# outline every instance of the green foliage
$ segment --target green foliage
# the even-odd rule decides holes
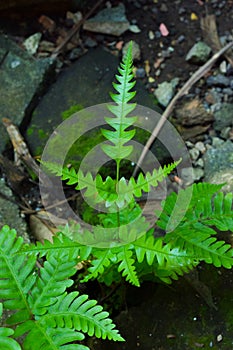
[[[231,246],[222,241],[218,241],[216,237],[216,230],[233,231],[232,194],[224,195],[218,192],[222,186],[202,183],[192,186],[177,193],[172,193],[162,204],[162,211],[154,214],[159,218],[157,225],[164,230],[164,237],[157,238],[154,231],[150,226],[136,200],[158,186],[175,167],[179,164],[180,160],[145,174],[140,173],[136,179],[132,177],[127,179],[120,176],[122,160],[128,157],[133,151],[133,147],[130,143],[135,134],[134,124],[137,118],[131,115],[135,108],[136,104],[130,102],[136,93],[130,91],[134,87],[131,45],[119,68],[116,77],[117,83],[112,84],[117,92],[111,94],[114,104],[108,106],[108,110],[112,113],[112,117],[104,118],[109,128],[100,130],[107,141],[102,145],[102,150],[116,163],[116,170],[115,177],[108,176],[104,177],[98,174],[94,177],[90,171],[84,173],[81,169],[77,171],[73,168],[62,167],[52,163],[45,163],[47,169],[58,176],[69,185],[74,185],[93,206],[101,204],[105,207],[104,211],[96,214],[98,223],[90,230],[75,224],[60,230],[71,239],[75,245],[78,241],[81,247],[87,245],[91,248],[88,261],[89,265],[83,276],[83,282],[96,278],[109,285],[116,280],[123,278],[138,287],[144,276],[150,275],[168,283],[194,268],[199,262],[204,261],[219,267],[231,268],[233,263]]]
[[[109,314],[94,300],[89,300],[87,295],[81,295],[77,292],[68,293],[66,289],[74,284],[70,277],[76,273],[76,265],[79,260],[77,253],[87,257],[89,253],[86,248],[78,246],[66,237],[62,239],[56,238],[53,243],[47,241],[44,246],[40,242],[36,245],[25,245],[22,238],[16,236],[16,231],[4,226],[0,232],[0,297],[3,301],[5,309],[13,310],[13,314],[6,320],[9,325],[16,327],[15,333],[9,328],[0,328],[0,340],[10,349],[20,349],[17,343],[8,336],[14,333],[14,337],[24,336],[23,349],[41,350],[71,349],[83,350],[89,348],[79,343],[70,344],[84,339],[84,332],[90,336],[117,341],[123,341],[111,320],[108,318]],[[37,256],[43,256],[47,258],[42,266],[36,267]]]
[[[84,350],[88,348],[80,343],[84,338],[85,334],[115,341],[123,340],[105,311],[98,305],[96,300],[89,300],[87,295],[81,295],[76,291],[68,292],[67,288],[73,287],[74,282],[71,277],[76,273],[77,263],[83,263],[84,269],[79,275],[84,283],[94,278],[107,284],[118,283],[123,279],[138,287],[144,279],[159,279],[166,283],[170,283],[197,266],[202,261],[217,267],[224,267],[230,269],[233,265],[233,248],[224,241],[218,240],[217,231],[233,231],[232,193],[226,194],[219,192],[222,186],[204,183],[196,184],[176,193],[171,193],[162,204],[161,211],[154,213],[158,219],[152,228],[137,201],[144,193],[148,193],[167,177],[170,172],[179,164],[180,160],[145,174],[140,173],[136,179],[120,177],[122,161],[133,152],[133,147],[130,143],[135,133],[134,124],[137,118],[129,114],[135,110],[135,103],[129,103],[136,93],[130,91],[134,85],[132,69],[131,46],[119,69],[119,73],[116,77],[118,83],[113,85],[117,93],[111,95],[114,104],[107,107],[114,117],[105,118],[109,129],[102,129],[102,136],[106,139],[102,149],[116,165],[115,177],[94,175],[90,171],[84,172],[73,167],[61,167],[54,163],[42,163],[51,172],[59,176],[68,185],[72,185],[88,199],[89,210],[86,217],[90,217],[96,211],[96,225],[90,228],[79,223],[70,223],[60,229],[60,233],[55,236],[52,243],[48,242],[25,245],[22,238],[17,238],[16,232],[5,226],[0,232],[0,298],[4,300],[4,307],[14,312],[6,321],[15,328],[14,338],[24,335],[23,350],[45,350]],[[0,342],[10,349],[20,349],[19,345],[10,337],[14,331],[9,328],[0,328]],[[163,237],[156,237],[156,225],[164,231]],[[102,205],[102,211],[97,212],[97,207]],[[90,211],[92,203],[94,210]]]
[[[1,347],[2,345],[5,350],[21,350],[21,349],[20,345],[13,339],[9,337],[14,334],[14,330],[10,328],[4,327],[0,327],[0,341]],[[2,317],[3,309],[3,305],[4,304],[0,303],[0,318]]]

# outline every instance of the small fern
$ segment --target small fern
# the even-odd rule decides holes
[[[162,204],[163,211],[154,213],[160,218],[156,224],[163,229],[165,233],[164,237],[156,238],[153,229],[149,230],[150,225],[136,201],[144,193],[148,193],[154,188],[179,164],[180,160],[145,174],[140,173],[135,180],[132,176],[128,179],[120,176],[121,161],[133,152],[133,147],[130,143],[135,133],[134,125],[137,118],[131,115],[137,105],[130,102],[136,94],[130,90],[134,87],[132,60],[132,49],[131,45],[119,68],[116,77],[117,82],[112,85],[117,92],[111,94],[113,104],[107,106],[113,117],[104,118],[109,128],[100,130],[107,141],[101,146],[105,154],[116,163],[116,173],[115,178],[108,176],[104,178],[99,174],[93,176],[91,171],[84,173],[80,168],[77,172],[74,168],[62,167],[52,163],[45,163],[46,168],[58,176],[69,185],[75,185],[76,190],[82,190],[83,196],[93,203],[105,203],[106,212],[97,214],[99,223],[90,230],[74,225],[61,231],[73,241],[73,245],[85,252],[85,244],[92,247],[89,251],[88,267],[83,276],[83,281],[97,278],[110,284],[114,277],[118,279],[124,278],[138,287],[144,275],[152,274],[168,283],[194,268],[201,261],[213,264],[217,267],[223,266],[229,268],[233,265],[232,250],[230,246],[224,242],[216,240],[216,229],[226,231],[233,229],[232,194],[224,195],[217,192],[221,189],[221,185],[201,184],[194,185],[177,193],[172,193]],[[65,242],[64,249],[70,251]],[[79,256],[87,257],[79,252]]]

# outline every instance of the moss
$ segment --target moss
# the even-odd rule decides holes
[[[67,119],[72,115],[77,112],[83,109],[84,108],[83,105],[79,104],[75,104],[71,106],[70,107],[70,108],[62,112],[61,116],[63,121]]]

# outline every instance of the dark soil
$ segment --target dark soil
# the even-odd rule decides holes
[[[185,61],[185,57],[190,48],[199,40],[202,38],[202,32],[200,24],[200,19],[208,14],[215,14],[219,36],[221,36],[231,33],[233,16],[233,0],[219,0],[205,1],[199,0],[183,1],[179,0],[175,1],[171,0],[130,0],[122,2],[125,4],[127,17],[131,24],[136,24],[140,28],[141,32],[136,34],[128,31],[119,37],[92,33],[81,30],[80,35],[81,40],[85,45],[85,39],[88,37],[95,39],[99,45],[104,45],[112,50],[115,49],[115,44],[120,41],[126,42],[130,40],[134,40],[140,45],[141,53],[141,60],[134,63],[138,67],[144,67],[144,61],[148,59],[150,67],[150,76],[156,78],[155,82],[151,84],[145,79],[144,81],[150,91],[160,82],[178,77],[185,82],[190,75],[190,72],[195,71],[198,67],[191,65]],[[60,1],[58,6],[53,1],[50,5],[45,2],[37,6],[11,9],[0,12],[0,18],[1,22],[0,27],[2,31],[15,37],[20,40],[38,31],[42,31],[42,26],[38,23],[38,19],[42,14],[47,15],[55,21],[57,25],[63,27],[68,31],[70,24],[65,20],[66,10],[73,11],[80,9],[85,14],[97,2],[93,0],[88,1],[77,1],[78,6],[74,6],[73,2]],[[170,46],[174,49],[169,58],[164,59],[165,66],[158,77],[155,77],[155,71],[154,64],[159,57],[161,57],[162,51],[166,51]],[[161,23],[165,24],[169,31],[168,37],[159,37],[159,27]],[[44,32],[43,39],[52,41],[56,39]],[[150,40],[149,35],[149,31],[155,32],[155,38]],[[120,1],[108,1],[114,6],[118,5]],[[106,0],[103,3],[96,12],[105,6]],[[67,64],[67,55],[62,55]],[[194,20],[190,19],[192,14],[196,16]]]

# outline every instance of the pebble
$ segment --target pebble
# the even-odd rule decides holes
[[[152,40],[155,38],[155,35],[153,31],[151,29],[148,34],[149,39]]]
[[[184,39],[186,39],[184,35],[180,35],[177,40],[178,43],[180,44],[186,40]]]
[[[129,29],[130,24],[126,17],[125,12],[125,7],[123,3],[120,3],[118,6],[104,9],[100,11],[93,17],[85,21],[84,25],[82,29],[94,32],[119,36]]]
[[[227,63],[224,59],[224,61],[222,61],[219,67],[221,73],[225,74],[227,71]]]
[[[141,29],[135,24],[133,24],[129,26],[129,31],[131,31],[131,32],[136,34],[141,32]]]
[[[163,12],[168,12],[168,8],[166,4],[164,3],[163,2],[160,8],[160,11]]]
[[[73,61],[77,59],[81,56],[83,51],[82,50],[80,47],[76,47],[78,48],[75,48],[70,52],[69,57],[70,60]]]
[[[204,167],[204,160],[201,158],[200,158],[193,164],[196,166],[202,168]]]
[[[189,168],[185,168],[181,169],[181,178],[183,181],[185,186],[187,186],[193,184],[194,180],[194,172],[192,167],[187,167]]]
[[[197,141],[199,142],[195,143],[195,148],[201,152],[203,155],[205,153],[206,149],[205,144],[201,141]]]
[[[190,149],[189,153],[192,161],[193,161],[197,160],[200,154],[200,151],[196,148],[192,148],[194,149]]]
[[[230,130],[231,132],[231,127],[228,126],[228,127],[223,128],[221,131],[220,135],[223,139],[227,140],[229,138]]]
[[[194,146],[194,144],[192,142],[188,141],[186,141],[186,146],[189,148],[193,148]]]
[[[89,37],[87,38],[86,39],[84,43],[85,46],[89,48],[93,48],[97,46],[97,42],[93,39]]]
[[[186,9],[184,7],[180,7],[178,11],[178,14],[181,15],[186,13]]]
[[[225,127],[233,125],[233,104],[229,103],[222,103],[219,110],[215,111],[214,113],[214,117],[215,121],[213,125],[215,130],[220,131]]]
[[[155,89],[154,93],[159,102],[162,106],[167,107],[167,106],[171,100],[174,95],[175,91],[175,87],[176,87],[179,81],[179,78],[175,78],[170,81],[171,82],[164,81],[163,83],[159,84],[157,89]],[[158,69],[155,74],[157,75]]]
[[[212,137],[212,145],[215,149],[216,148],[223,144],[224,142],[224,140],[223,140],[218,137]]]
[[[136,72],[136,78],[141,78],[139,79],[145,78],[146,74],[145,69],[141,67],[137,69]]]
[[[221,74],[219,74],[215,76],[211,76],[206,79],[206,82],[208,86],[217,86],[228,87],[230,84],[230,79]]]
[[[212,50],[211,49],[208,45],[201,41],[199,41],[190,49],[185,58],[188,62],[196,64],[201,64],[205,63],[208,59],[210,55]]]
[[[204,177],[204,170],[201,168],[197,167],[193,169],[194,177],[194,181],[198,181],[202,178]]]

